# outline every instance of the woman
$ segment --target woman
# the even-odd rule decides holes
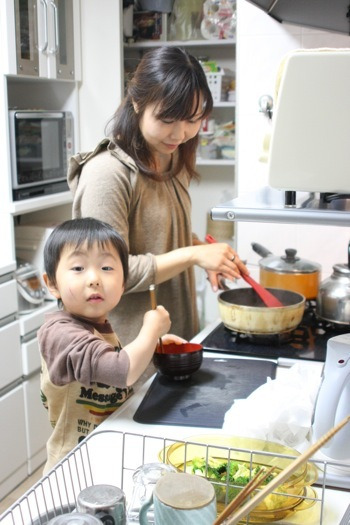
[[[191,204],[188,189],[191,180],[196,177],[195,158],[201,121],[210,114],[213,102],[204,71],[198,61],[179,47],[161,47],[145,54],[130,81],[125,99],[115,113],[109,139],[104,139],[92,153],[75,155],[71,160],[68,176],[68,182],[74,197],[73,218],[91,216],[110,224],[122,235],[129,247],[129,275],[124,294],[118,306],[109,317],[123,344],[134,339],[140,328],[144,314],[149,308],[150,302],[148,288],[151,283],[157,284],[157,300],[170,312],[172,324],[171,332],[189,340],[199,331],[193,266],[197,265],[207,270],[210,283],[215,291],[219,288],[220,277],[231,279],[238,278],[241,271],[249,273],[233,249],[226,243],[202,244],[191,231]]]

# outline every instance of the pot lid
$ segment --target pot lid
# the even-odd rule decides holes
[[[299,258],[297,255],[297,250],[295,249],[289,248],[285,250],[285,256],[279,256],[271,255],[262,258],[259,262],[260,266],[264,269],[271,272],[282,273],[288,273],[292,274],[299,273],[312,273],[319,272],[321,268],[319,264],[305,259]]]

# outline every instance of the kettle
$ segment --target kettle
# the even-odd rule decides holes
[[[350,414],[350,333],[334,336],[328,340],[326,358],[321,385],[317,397],[313,419],[312,434],[315,441],[325,434],[330,429]],[[350,425],[347,425],[336,434],[320,451],[329,458],[337,460],[346,459],[350,460]]]
[[[325,280],[321,282],[316,301],[316,315],[322,319],[339,324],[350,325],[350,243],[349,241],[347,263],[343,264],[335,264],[333,267],[333,274]]]

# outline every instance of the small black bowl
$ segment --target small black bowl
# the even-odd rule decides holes
[[[188,378],[199,369],[202,363],[203,355],[203,349],[202,345],[193,343],[184,343],[180,344],[171,343],[167,344],[163,344],[163,350],[162,354],[157,346],[157,350],[154,354],[153,359],[154,364],[158,371],[167,377],[176,380],[183,380]]]

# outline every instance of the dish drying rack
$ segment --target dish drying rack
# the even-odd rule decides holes
[[[124,491],[128,504],[132,493],[133,485],[132,476],[136,469],[145,463],[166,462],[166,448],[174,444],[184,444],[184,461],[186,465],[186,446],[198,444],[206,449],[206,455],[210,458],[210,448],[221,449],[227,452],[227,458],[234,451],[249,453],[252,465],[254,453],[262,456],[265,452],[230,447],[225,447],[214,444],[204,445],[195,441],[181,440],[110,430],[96,431],[89,435],[59,463],[47,474],[0,516],[0,525],[45,525],[55,516],[75,511],[78,494],[86,487],[99,484],[110,484],[120,488]],[[317,484],[317,497],[305,497],[305,499],[313,499],[315,503],[312,508],[317,508],[319,520],[314,523],[322,525],[326,487],[327,469],[329,465],[339,465],[339,463],[316,460],[309,460],[323,471],[322,481]],[[294,457],[266,452],[268,456],[294,459]],[[249,517],[240,523],[249,524]]]

